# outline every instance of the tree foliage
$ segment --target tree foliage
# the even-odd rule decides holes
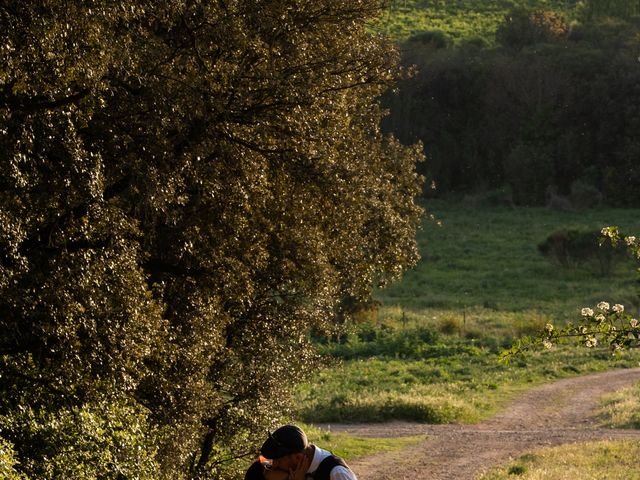
[[[628,18],[632,16],[640,14],[640,2],[637,0],[586,0],[579,3],[579,12],[585,19],[590,20],[599,17],[609,17]]]
[[[471,44],[461,44],[452,48],[427,49],[418,42],[405,42],[403,63],[416,66],[418,74],[400,83],[397,95],[386,97],[391,114],[385,121],[384,128],[406,143],[422,141],[429,161],[420,165],[423,174],[438,184],[437,195],[451,192],[478,193],[509,187],[517,205],[543,205],[548,202],[546,193],[550,187],[559,195],[570,197],[577,188],[592,190],[610,206],[640,206],[637,184],[640,178],[636,160],[640,149],[636,132],[640,123],[640,72],[638,58],[639,19],[608,19],[570,25],[554,12],[517,10],[507,17],[496,34],[503,44],[489,48]]]
[[[569,31],[569,26],[565,18],[557,12],[546,10],[539,10],[531,11],[524,9],[516,9],[507,14],[503,22],[498,28],[496,32],[496,38],[500,44],[521,48],[528,45],[553,41],[566,37]]]
[[[380,12],[381,2],[374,0],[257,0],[129,2],[39,0],[31,2],[4,2],[0,7],[0,313],[0,435],[10,447],[17,471],[34,477],[167,478],[224,478],[234,473],[223,460],[251,449],[266,427],[287,411],[290,388],[311,372],[315,358],[307,337],[310,329],[329,329],[343,298],[366,298],[373,285],[385,284],[417,259],[414,237],[421,211],[413,201],[421,186],[414,167],[422,152],[378,131],[382,111],[376,100],[399,76],[397,55],[389,43],[366,32],[365,21]],[[122,448],[141,452],[123,459]]]

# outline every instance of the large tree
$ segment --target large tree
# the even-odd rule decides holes
[[[287,409],[292,386],[313,372],[314,359],[308,332],[330,328],[345,299],[365,298],[373,286],[387,282],[416,260],[414,236],[421,212],[414,201],[421,184],[414,167],[421,151],[380,134],[378,97],[398,78],[397,55],[390,43],[369,33],[365,23],[384,6],[377,0],[170,0],[164,1],[38,0],[0,3],[0,413],[0,444],[4,444],[2,468],[38,478],[222,478],[233,473],[223,459],[247,451]]]

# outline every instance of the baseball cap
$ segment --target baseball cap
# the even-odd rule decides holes
[[[308,445],[308,440],[306,434],[298,427],[294,425],[285,425],[272,432],[261,447],[261,455],[268,459],[278,459],[290,454],[302,452]]]

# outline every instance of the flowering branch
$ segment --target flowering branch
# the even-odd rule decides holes
[[[600,345],[608,345],[613,354],[619,354],[622,350],[640,347],[640,325],[638,320],[625,312],[623,304],[615,304],[611,306],[607,301],[601,301],[594,308],[586,307],[581,309],[581,319],[576,325],[570,324],[562,328],[557,328],[548,322],[543,331],[534,337],[526,337],[517,341],[511,348],[501,353],[501,361],[508,362],[512,357],[541,346],[550,350],[554,345],[566,339],[576,339],[583,347],[592,348]],[[623,241],[636,260],[640,258],[640,244],[634,236],[621,236],[618,227],[604,227],[602,231],[601,245],[608,239],[614,247]]]

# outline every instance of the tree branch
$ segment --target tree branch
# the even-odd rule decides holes
[[[74,94],[57,100],[48,100],[45,96],[27,97],[14,95],[5,93],[4,98],[1,99],[0,107],[9,107],[20,111],[31,112],[42,110],[52,110],[64,106],[72,104],[84,98],[90,93],[89,89],[85,88]]]

